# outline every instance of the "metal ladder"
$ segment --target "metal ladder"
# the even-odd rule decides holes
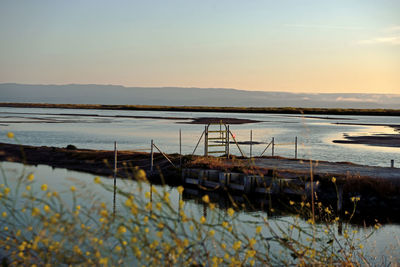
[[[205,126],[205,137],[204,156],[208,156],[210,154],[220,154],[225,155],[229,157],[229,124],[228,127],[225,123],[219,122],[221,123],[209,123],[209,124]],[[218,129],[210,129],[210,126],[219,126],[219,131],[218,128],[217,127],[213,127]],[[210,150],[213,149],[216,148],[219,150]]]

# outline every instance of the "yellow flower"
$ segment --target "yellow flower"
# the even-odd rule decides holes
[[[75,192],[76,190],[75,186],[71,186],[70,189],[72,192]]]
[[[181,193],[182,195],[183,190],[184,192],[184,187],[182,186],[178,186],[177,189],[180,195]]]
[[[36,207],[32,209],[32,216],[36,216],[40,214],[40,210]]]
[[[5,211],[2,213],[2,217],[7,217],[7,213]]]
[[[249,241],[249,246],[252,247],[256,244],[256,240],[253,238],[252,237]]]
[[[76,207],[77,210],[80,210],[81,208],[80,204],[79,206],[78,204]]]
[[[206,218],[203,216],[200,218],[200,222],[203,224],[206,222]]]
[[[221,246],[222,249],[226,249],[226,244],[224,243],[222,243]]]
[[[234,250],[238,250],[241,246],[241,241],[238,241],[234,242],[234,243],[232,247]]]
[[[334,177],[333,176],[331,180],[334,184],[336,182],[336,178]]]
[[[225,228],[227,228],[229,225],[229,223],[225,221],[223,221],[221,225]]]
[[[99,184],[101,183],[101,181],[100,177],[96,176],[95,178],[94,176],[94,183]]]
[[[28,181],[33,181],[34,179],[34,175],[35,174],[31,173],[27,176]]]
[[[256,228],[256,232],[257,234],[261,233],[262,229],[262,226],[257,226]]]
[[[10,132],[8,132],[7,135],[7,137],[11,139],[14,138],[14,133]]]
[[[48,185],[46,184],[42,184],[41,189],[43,191],[47,191],[48,187]]]
[[[227,211],[229,216],[233,217],[232,216],[234,215],[235,211],[231,208],[230,207]]]
[[[48,205],[44,205],[43,209],[45,212],[49,212],[50,211],[50,207]]]
[[[115,249],[117,252],[121,251],[122,247],[121,249],[121,246],[116,246]]]
[[[118,232],[119,234],[123,234],[126,233],[127,230],[126,227],[125,227],[121,225],[121,226],[118,227]]]
[[[151,195],[150,192],[145,192],[145,196],[146,198],[150,198]]]
[[[289,201],[290,205],[294,205],[294,201]]]
[[[359,244],[360,249],[363,249],[364,247],[364,245],[363,244]]]
[[[211,230],[210,229],[209,234],[211,237],[214,236],[215,232],[214,230]]]
[[[208,195],[204,195],[202,198],[203,202],[208,203],[210,202],[209,197]]]
[[[4,231],[8,231],[9,228],[6,226],[2,229],[4,229]]]
[[[210,203],[209,206],[210,210],[214,210],[215,206],[215,204],[214,203]]]
[[[162,203],[158,202],[156,204],[156,208],[157,210],[161,210],[162,206]]]
[[[10,191],[10,187],[9,189],[8,187],[4,189],[4,194],[7,195],[8,195],[11,190]]]

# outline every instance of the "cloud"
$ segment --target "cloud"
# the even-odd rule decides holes
[[[335,100],[335,101],[340,102],[369,102],[371,103],[376,102],[376,99],[370,98],[359,98],[343,97],[337,97]]]
[[[386,32],[393,33],[400,32],[400,25],[396,25],[394,26],[388,27],[383,30]]]
[[[351,26],[333,25],[315,24],[285,24],[282,26],[296,28],[301,28],[320,29],[324,29],[343,30],[362,30],[366,28],[362,27]]]
[[[388,37],[380,37],[364,40],[358,41],[357,43],[361,45],[376,45],[374,44],[380,45],[378,44],[387,45],[400,45],[400,36],[390,36]]]

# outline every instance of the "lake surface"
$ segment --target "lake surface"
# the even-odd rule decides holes
[[[270,141],[275,137],[275,156],[294,157],[294,138],[298,136],[298,157],[301,158],[330,161],[344,161],[375,166],[390,166],[390,160],[394,159],[396,167],[400,166],[400,147],[381,147],[358,144],[336,144],[333,140],[344,139],[343,135],[399,134],[394,128],[386,126],[369,126],[356,124],[389,124],[400,125],[400,118],[388,116],[343,116],[337,115],[305,116],[278,114],[255,114],[233,113],[138,111],[66,109],[24,108],[14,108],[0,107],[0,142],[16,142],[5,137],[7,132],[14,132],[19,143],[28,145],[65,147],[71,143],[79,148],[100,149],[112,150],[116,140],[119,150],[138,150],[149,151],[151,139],[162,150],[167,153],[174,153],[179,152],[179,130],[182,129],[182,153],[187,154],[192,153],[198,140],[204,129],[204,125],[190,124],[190,118],[206,117],[235,118],[256,120],[262,122],[237,125],[230,125],[230,129],[236,136],[237,142],[250,141],[250,130],[253,130],[253,141],[262,142],[262,144],[253,145],[253,156],[259,155]],[[202,141],[195,154],[203,154],[204,145]],[[239,151],[234,144],[230,148],[232,154],[239,155]],[[241,145],[242,150],[249,156],[249,145]],[[128,118],[119,116],[128,116],[161,117],[159,118]],[[264,154],[271,155],[271,146]],[[336,123],[350,123],[345,125]]]
[[[93,175],[61,169],[54,169],[50,167],[42,165],[36,166],[27,166],[17,163],[2,162],[0,166],[3,171],[1,175],[2,183],[5,177],[10,188],[14,188],[17,181],[17,177],[31,173],[35,173],[35,182],[32,186],[32,190],[39,192],[41,184],[47,184],[50,191],[58,191],[66,205],[71,205],[72,199],[69,187],[73,185],[80,189],[76,192],[79,199],[77,203],[83,207],[92,203],[92,201],[101,201],[106,203],[107,207],[112,207],[113,203],[113,195],[112,191],[107,191],[102,187],[93,183]],[[361,242],[364,246],[363,251],[368,261],[380,264],[384,262],[391,262],[395,263],[399,261],[398,255],[400,255],[400,242],[399,238],[400,228],[398,225],[384,225],[378,230],[374,230],[374,226],[368,227],[348,224],[343,227],[350,233],[354,233],[354,241]],[[236,226],[240,233],[246,236],[253,236],[255,233],[255,224],[261,224],[263,219],[267,217],[272,229],[276,230],[277,226],[281,227],[286,223],[292,223],[297,219],[292,215],[286,215],[274,216],[262,211],[247,212],[243,211],[238,211],[237,225]],[[204,205],[190,198],[185,198],[184,212],[194,218],[199,218],[204,215],[210,217],[217,217],[217,220],[225,220],[221,215],[225,212],[223,207],[218,207],[213,211],[205,209]],[[136,192],[135,198],[143,197],[144,192],[150,191],[149,185],[143,185],[142,195],[139,194],[137,189],[138,185],[137,181],[117,179],[117,185],[124,188],[127,191]],[[171,204],[178,209],[180,196],[176,189],[171,187],[165,187],[153,185],[160,193],[163,189],[169,192],[171,196]],[[276,242],[272,242],[270,252],[281,253],[282,248]],[[337,225],[330,225],[339,241],[344,237],[338,233]],[[116,211],[123,213],[121,199],[116,199]],[[310,226],[305,220],[300,219],[299,223],[301,228],[305,229]],[[266,237],[272,236],[266,227],[261,234]],[[102,177],[103,182],[107,184],[111,184],[113,180]],[[325,225],[321,224],[316,227],[324,230]],[[372,237],[365,238],[373,231]],[[284,252],[281,257],[289,257]],[[3,210],[0,206],[0,212]]]

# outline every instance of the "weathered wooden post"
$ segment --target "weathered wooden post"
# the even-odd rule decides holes
[[[394,160],[392,158],[391,163],[391,168],[394,168]]]
[[[115,140],[114,145],[114,183],[113,200],[113,218],[115,217],[115,213],[116,199],[116,185],[117,167],[117,144]]]
[[[230,132],[229,125],[227,126],[226,137],[226,142],[227,142],[226,146],[227,158],[229,159],[230,150],[229,152],[230,140],[229,134]]]
[[[204,152],[204,156],[206,156],[207,158],[208,154],[208,129],[206,125],[205,127],[205,133],[204,131],[205,135],[205,141]]]
[[[274,137],[272,137],[272,156],[274,156],[274,150],[275,146]]]
[[[298,144],[297,146],[298,142],[297,135],[295,138],[295,159],[297,159],[297,152]]]
[[[252,142],[253,144],[252,139],[252,130],[250,130],[250,160],[252,157]]]
[[[151,154],[150,165],[150,171],[152,174],[153,170],[153,161],[154,157],[153,152],[153,138],[151,141],[151,149],[150,156]]]
[[[181,133],[181,129],[179,129],[179,147],[180,163],[180,168],[182,168],[182,146]]]

